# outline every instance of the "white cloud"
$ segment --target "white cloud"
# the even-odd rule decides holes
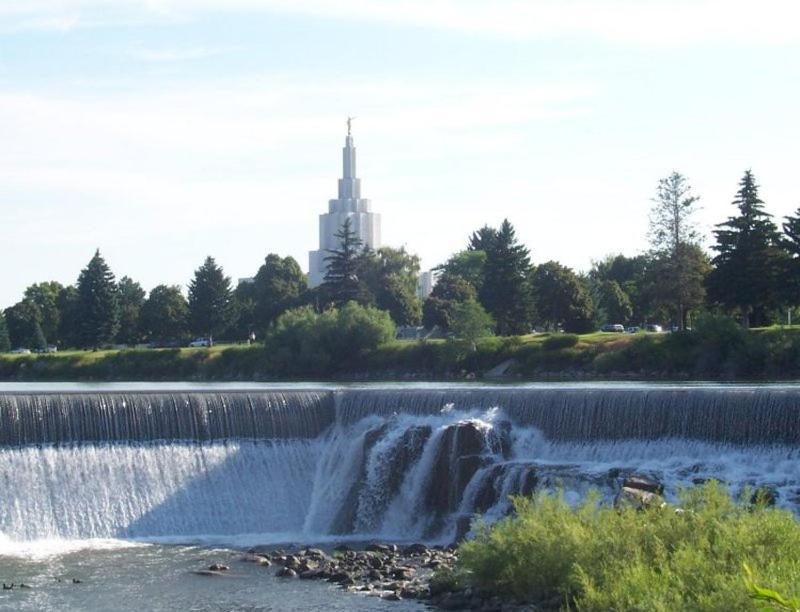
[[[135,48],[130,51],[130,54],[133,58],[148,62],[161,63],[166,63],[188,61],[203,59],[219,55],[225,52],[223,49],[200,46],[191,46],[193,47],[176,48],[161,48],[157,49],[149,48]]]
[[[206,13],[278,12],[337,20],[372,22],[459,31],[475,35],[525,40],[577,38],[643,45],[674,46],[717,43],[786,45],[798,43],[797,25],[800,9],[794,0],[692,0],[508,0],[493,2],[477,0],[342,0],[198,0],[28,0],[0,5],[0,21],[6,29],[30,27],[89,27],[122,22],[143,23],[186,21]]]

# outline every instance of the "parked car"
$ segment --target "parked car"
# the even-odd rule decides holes
[[[645,329],[649,332],[658,333],[662,333],[663,329],[661,325],[653,324],[648,324]]]
[[[607,324],[602,326],[601,331],[605,332],[624,333],[625,329],[623,325],[619,324]]]
[[[13,354],[31,354],[31,350],[27,348],[20,347],[9,351]]]
[[[212,339],[203,337],[199,337],[189,343],[188,347],[211,347],[213,344]]]
[[[626,329],[626,333],[632,334],[640,333],[641,329],[639,326],[631,326]]]

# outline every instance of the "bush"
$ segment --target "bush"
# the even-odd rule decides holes
[[[491,526],[479,525],[475,539],[460,546],[458,569],[463,577],[477,587],[537,604],[557,601],[574,610],[757,610],[743,579],[743,564],[747,563],[757,580],[790,597],[798,595],[800,524],[789,511],[735,502],[719,483],[710,484],[680,493],[681,512],[669,506],[642,511],[612,508],[599,503],[599,495],[593,494],[574,510],[559,496],[542,493],[532,499],[518,498],[514,500],[516,514]]]
[[[565,334],[557,334],[551,335],[543,341],[542,345],[545,350],[556,350],[573,347],[578,344],[579,338],[577,334]]]
[[[340,309],[330,309],[320,314],[307,306],[288,311],[280,315],[268,332],[265,341],[265,349],[269,365],[275,372],[293,375],[329,375],[345,366],[357,364],[370,351],[394,339],[395,327],[388,313],[372,307],[363,307],[354,302],[350,302]]]

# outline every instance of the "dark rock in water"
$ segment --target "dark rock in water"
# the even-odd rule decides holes
[[[297,572],[293,569],[288,567],[284,567],[277,572],[276,576],[284,578],[294,578],[298,576]]]
[[[73,584],[81,584],[82,582],[82,580],[75,578],[73,578],[72,581]]]
[[[211,571],[222,572],[220,571],[225,571],[229,570],[229,566],[223,564],[215,563],[211,565],[207,568]]]
[[[419,458],[425,444],[431,436],[432,428],[427,426],[414,426],[409,428],[403,433],[398,442],[392,450],[387,462],[390,467],[386,480],[384,496],[387,504],[399,491],[408,470]]]
[[[209,577],[216,576],[224,576],[224,573],[208,569],[201,570],[196,570],[191,573],[196,575]]]
[[[369,552],[377,552],[385,554],[389,554],[395,551],[392,547],[388,545],[375,543],[371,543],[365,547],[365,550]]]
[[[331,582],[339,584],[343,586],[348,586],[356,583],[353,578],[349,573],[344,571],[340,571],[330,576],[329,580]]]
[[[271,565],[271,561],[266,557],[262,555],[254,553],[248,552],[241,556],[239,560],[243,562],[254,563],[260,565],[267,566]]]
[[[662,483],[652,478],[646,476],[633,474],[627,477],[623,482],[623,488],[634,489],[645,491],[659,495],[663,495],[664,487]]]
[[[348,552],[352,551],[352,548],[344,544],[341,544],[336,546],[333,550],[336,552],[345,553],[343,552]]]
[[[423,544],[419,543],[415,543],[407,546],[401,551],[404,556],[411,556],[420,555],[424,554],[428,552],[428,547]]]

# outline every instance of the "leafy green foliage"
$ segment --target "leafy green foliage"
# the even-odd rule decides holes
[[[565,333],[563,334],[554,334],[547,337],[542,344],[542,348],[548,351],[557,350],[574,347],[579,342],[579,335]]]
[[[365,307],[351,301],[339,309],[333,308],[317,314],[310,306],[297,308],[280,315],[268,332],[265,341],[265,349],[270,366],[276,373],[291,375],[326,375],[337,371],[349,365],[357,365],[368,352],[392,340],[395,335],[395,327],[388,313],[372,307]]]
[[[619,323],[623,324],[628,322],[633,314],[633,310],[630,299],[617,282],[613,280],[607,280],[600,283],[598,294],[598,306],[604,316],[604,321],[610,323]]]
[[[594,329],[594,305],[586,285],[572,270],[553,261],[535,267],[532,277],[532,286],[537,306],[538,320],[546,327],[554,330],[562,327],[564,331],[572,333],[585,333]]]
[[[24,293],[24,299],[33,303],[38,309],[39,315],[38,320],[41,328],[41,332],[49,343],[56,344],[59,340],[59,328],[61,316],[58,305],[58,298],[59,294],[63,288],[61,284],[55,281],[49,281],[35,284],[27,287]]]
[[[800,612],[800,597],[797,597],[789,599],[776,591],[757,585],[752,571],[746,563],[744,565],[745,575],[745,585],[750,593],[750,597],[755,601],[768,603],[769,605],[762,610],[782,610],[790,612]]]
[[[458,277],[463,279],[472,285],[479,292],[483,284],[487,255],[485,251],[481,250],[467,249],[454,254],[443,264],[437,269],[441,270],[442,274],[451,277]]]
[[[460,303],[477,299],[477,293],[474,286],[463,278],[445,273],[439,278],[430,295],[423,305],[423,324],[430,329],[436,326],[445,331],[449,331],[455,307]]]
[[[213,337],[222,333],[229,324],[231,312],[231,282],[229,277],[225,276],[221,267],[217,265],[214,259],[208,256],[202,266],[195,271],[195,275],[189,286],[188,296],[190,330],[195,334]]]
[[[41,327],[42,316],[39,307],[31,300],[25,299],[5,310],[5,319],[8,329],[9,339],[13,348],[19,348],[40,349],[47,345]]]
[[[124,275],[119,281],[118,287],[120,318],[119,329],[117,333],[117,341],[122,344],[133,345],[137,344],[141,338],[139,322],[140,312],[145,301],[146,293],[139,283]]]
[[[450,326],[450,330],[454,333],[456,338],[466,342],[474,349],[476,349],[475,342],[481,338],[493,335],[492,331],[495,324],[494,320],[476,300],[468,300],[463,302],[457,303],[454,307]]]
[[[253,327],[262,332],[283,312],[298,305],[307,289],[307,279],[296,260],[290,256],[282,258],[275,254],[269,254],[255,276],[251,289],[255,305]]]
[[[359,271],[359,278],[372,298],[370,302],[382,310],[388,311],[396,325],[417,325],[421,318],[421,305],[416,293],[416,287],[420,268],[418,256],[409,254],[404,248],[397,249],[384,247],[374,251],[365,251],[362,256]]]
[[[79,275],[77,286],[78,333],[80,346],[87,348],[98,348],[112,342],[119,328],[119,302],[118,289],[113,274],[98,249],[87,266]]]
[[[480,525],[475,539],[461,545],[459,553],[459,569],[461,577],[478,587],[536,604],[562,600],[564,609],[597,610],[758,610],[741,577],[741,566],[746,561],[757,576],[781,592],[797,593],[800,566],[796,552],[800,543],[800,523],[787,511],[735,502],[719,483],[709,483],[702,487],[680,493],[680,511],[668,506],[640,511],[630,508],[617,509],[600,504],[598,496],[591,496],[574,510],[562,497],[541,493],[533,499],[519,498],[514,501],[515,515],[490,526]]]
[[[157,343],[181,339],[185,337],[188,331],[189,308],[188,303],[178,286],[159,285],[152,289],[141,309],[140,316],[140,331],[148,341]]]

